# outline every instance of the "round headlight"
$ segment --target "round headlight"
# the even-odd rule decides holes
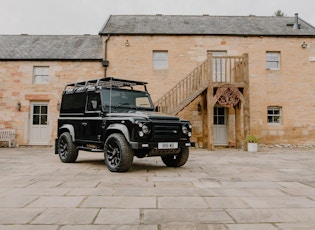
[[[145,134],[141,131],[138,132],[138,133],[140,137],[143,137],[144,135]]]
[[[149,133],[149,129],[147,125],[143,125],[142,127],[142,131],[144,134],[148,134]]]
[[[184,125],[183,124],[182,129],[183,134],[187,134],[188,132],[188,128]]]

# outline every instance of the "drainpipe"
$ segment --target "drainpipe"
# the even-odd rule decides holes
[[[110,38],[110,34],[108,34],[108,35],[104,42],[104,58],[102,62],[102,64],[104,68],[104,78],[106,78],[107,67],[109,66],[109,61],[107,59],[107,45],[108,41]]]

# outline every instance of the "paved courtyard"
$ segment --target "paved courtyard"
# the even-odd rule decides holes
[[[101,153],[80,152],[77,164],[62,164],[52,148],[0,148],[0,229],[61,230],[99,230],[103,229],[136,230],[194,229],[199,230],[253,230],[293,230],[315,229],[315,149],[264,149],[257,153],[249,153],[241,150],[229,149],[222,149],[214,151],[198,150],[192,149],[189,161],[182,168],[166,168],[159,158],[134,159],[133,167],[126,173],[112,173],[107,170]]]

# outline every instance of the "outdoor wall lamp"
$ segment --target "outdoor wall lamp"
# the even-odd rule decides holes
[[[19,100],[17,103],[17,106],[16,107],[17,111],[21,111],[21,104]]]
[[[305,43],[305,40],[301,45],[302,48],[307,48],[307,43]]]
[[[202,111],[202,107],[200,103],[197,104],[197,109],[198,113],[201,113]]]
[[[61,107],[60,101],[58,101],[56,107],[57,105],[57,111],[60,111],[60,107]]]
[[[125,45],[126,47],[130,46],[129,42],[130,41],[126,40]]]

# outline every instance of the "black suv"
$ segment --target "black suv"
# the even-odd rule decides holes
[[[67,163],[75,162],[78,156],[78,151],[80,150],[104,152],[105,163],[110,171],[115,172],[121,172],[126,171],[131,167],[134,155],[140,158],[150,156],[160,156],[167,167],[179,167],[185,164],[189,156],[189,148],[195,144],[190,141],[192,127],[188,120],[181,120],[177,117],[163,114],[154,111],[154,107],[146,87],[146,82],[126,80],[109,77],[105,78],[70,84],[66,85],[63,91],[59,117],[58,122],[58,132],[55,147],[55,153],[59,155],[61,161]]]

